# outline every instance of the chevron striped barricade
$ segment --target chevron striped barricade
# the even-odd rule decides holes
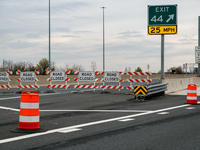
[[[40,79],[35,76],[39,74],[39,71],[30,71],[22,72],[18,70],[16,73],[18,75],[20,75],[20,78],[16,78],[18,79],[16,80],[20,82],[20,85],[17,85],[20,90],[24,89],[23,88],[27,89],[31,88],[35,88],[36,91],[39,87],[40,88],[41,87],[37,84],[37,80],[38,82],[39,80]],[[32,84],[32,82],[35,84],[31,85],[24,85],[21,83],[28,83],[26,82],[31,82]]]
[[[69,75],[71,71],[64,71],[66,72],[62,71],[48,71],[47,74],[51,75],[49,76],[51,77],[46,80],[51,82],[49,83],[51,84],[47,85],[47,88],[51,88],[49,89],[52,90],[52,88],[64,88],[66,91],[69,87],[70,89],[70,85],[67,84],[67,81],[70,81],[70,78],[67,77],[68,73]],[[66,82],[63,84],[52,84],[52,82]]]
[[[165,94],[165,91],[167,91],[167,83],[162,83],[160,84],[150,84],[146,86],[134,86],[134,94],[136,99],[149,99],[154,97],[161,96]]]
[[[153,74],[150,72],[127,72],[128,75],[130,75],[130,79],[127,79],[127,82],[130,82],[130,86],[127,86],[128,91],[129,90],[133,90],[134,88],[133,84],[134,82],[141,83],[148,83],[146,84],[151,83],[152,83],[152,79],[148,79],[150,74],[151,75]],[[146,75],[147,77],[147,79],[132,79],[133,74],[134,75],[138,75],[136,76],[140,75],[144,75],[142,76]]]
[[[104,75],[103,83],[104,84],[99,87],[104,90],[107,89],[118,89],[120,91],[122,89],[124,89],[124,86],[121,86],[121,82],[124,82],[124,79],[121,79],[121,74],[122,76],[123,72],[115,71],[104,71],[99,73]],[[113,85],[105,85],[106,81],[108,83],[117,83],[120,84],[115,86]]]
[[[12,74],[12,72],[11,71],[7,71],[5,72],[0,72],[0,82],[4,82],[3,83],[7,82],[7,85],[3,84],[0,84],[0,88],[7,88],[8,91],[12,86],[11,84],[10,86],[10,81],[12,81],[12,79],[8,76]]]
[[[74,74],[78,75],[78,78],[73,78],[75,79],[73,80],[78,82],[78,85],[73,85],[75,86],[73,87],[78,89],[78,92],[80,88],[85,89],[93,89],[95,93],[95,89],[99,88],[98,84],[97,86],[96,83],[96,82],[100,80],[98,79],[97,78],[96,80],[95,75],[99,73],[98,72],[88,71],[79,71],[81,72],[77,71],[74,71]],[[80,85],[80,82],[90,82],[94,84],[92,85]]]

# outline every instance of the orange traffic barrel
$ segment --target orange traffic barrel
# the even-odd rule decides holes
[[[186,103],[195,104],[197,104],[197,86],[194,84],[190,84],[188,85],[187,94],[187,99]]]
[[[20,109],[19,120],[19,129],[39,129],[40,127],[39,110],[39,95],[37,91],[23,91],[21,95]]]

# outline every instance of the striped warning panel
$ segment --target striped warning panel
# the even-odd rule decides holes
[[[11,88],[13,86],[11,85],[0,85],[0,88]]]
[[[17,85],[19,89],[20,88],[40,88],[40,86],[38,85]]]
[[[150,83],[152,82],[152,79],[127,79],[128,82],[138,82],[147,83],[145,82]]]
[[[125,87],[123,86],[114,86],[108,85],[104,85],[99,87],[102,89],[123,89]]]
[[[147,86],[134,86],[134,94],[137,95],[141,94],[142,95],[146,95],[147,93]]]
[[[94,89],[100,87],[97,85],[74,85],[74,88],[93,88]]]
[[[70,88],[70,85],[47,85],[47,88]]]

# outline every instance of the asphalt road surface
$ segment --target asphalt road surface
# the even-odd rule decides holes
[[[200,108],[199,101],[197,105],[186,104],[186,96],[187,91],[180,92],[155,98],[149,100],[141,101],[135,100],[131,94],[124,94],[128,91],[109,90],[109,92],[95,91],[97,92],[87,91],[80,93],[41,93],[39,97],[40,103],[40,127],[41,131],[36,133],[22,133],[10,132],[17,130],[19,121],[20,98],[20,94],[0,94],[0,150],[85,150],[200,150]]]

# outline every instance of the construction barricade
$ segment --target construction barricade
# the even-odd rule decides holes
[[[78,92],[80,88],[94,89],[94,92],[96,88],[98,88],[100,87],[94,83],[96,82],[100,80],[98,79],[97,78],[96,80],[95,75],[99,73],[98,72],[88,71],[79,71],[81,72],[77,71],[74,71],[74,74],[78,75],[78,78],[74,78],[74,81],[76,81],[79,83],[76,85],[74,85],[74,88],[78,88]],[[81,84],[80,86],[80,82],[88,82],[93,83],[95,84],[91,85],[83,85]]]
[[[47,85],[47,88],[51,88],[49,89],[52,90],[52,88],[65,88],[66,91],[69,87],[70,89],[70,85],[67,84],[67,81],[70,81],[70,78],[67,77],[67,74],[70,74],[71,71],[67,70],[69,71],[48,71],[47,74],[51,75],[49,76],[51,77],[46,80],[51,82],[49,83],[51,84]],[[65,82],[65,84],[52,84],[52,82]]]
[[[12,79],[8,76],[12,74],[12,72],[11,71],[7,71],[5,72],[0,72],[0,82],[5,82],[3,83],[7,82],[7,85],[3,84],[0,84],[0,88],[7,88],[9,90],[12,86],[11,84],[10,86],[10,81],[12,81]]]
[[[149,75],[153,75],[152,74],[151,72],[127,72],[128,75],[130,75],[130,79],[127,79],[127,82],[130,82],[130,86],[127,86],[128,91],[129,90],[133,90],[134,89],[133,82],[144,83],[148,83],[146,84],[151,83],[152,83],[152,79],[149,79]],[[146,75],[147,77],[147,79],[134,79],[133,80],[132,75],[138,75],[136,76],[141,75]]]
[[[186,103],[193,104],[197,104],[197,86],[194,84],[189,84],[187,88],[187,99]]]
[[[102,71],[104,72],[100,72],[100,74],[104,75],[103,81],[103,85],[100,86],[100,88],[104,90],[107,89],[118,89],[120,91],[122,89],[124,89],[124,86],[121,86],[121,82],[124,82],[124,79],[121,79],[121,75],[124,73],[117,71]],[[120,85],[105,85],[106,81],[108,83],[117,83]]]
[[[36,91],[37,89],[41,86],[37,85],[37,81],[40,81],[38,80],[40,79],[35,76],[39,74],[39,71],[32,71],[22,72],[18,70],[16,73],[17,75],[21,75],[19,76],[21,77],[16,80],[20,82],[20,85],[18,85],[18,89],[19,87],[21,91],[24,87],[26,89],[29,88],[27,89],[31,88],[35,88]],[[30,83],[34,82],[36,84],[32,85],[22,85],[24,84],[21,84],[25,82],[32,82]]]
[[[23,91],[21,95],[20,109],[19,120],[19,124],[18,128],[21,129],[38,129],[40,128],[40,124],[39,107],[39,97],[38,92],[34,91]]]

